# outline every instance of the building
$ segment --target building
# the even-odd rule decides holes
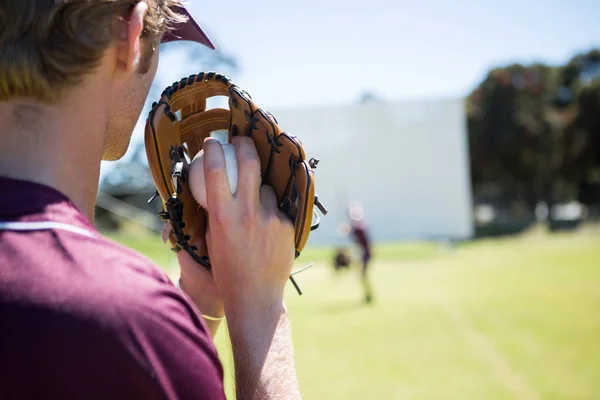
[[[282,128],[300,138],[306,149],[307,157],[321,159],[317,168],[316,187],[320,200],[329,208],[329,214],[322,219],[321,227],[312,233],[308,244],[337,244],[341,239],[337,232],[338,224],[346,220],[347,205],[351,201],[361,201],[374,239],[381,241],[424,239],[465,239],[473,236],[471,193],[465,111],[463,99],[433,100],[385,102],[374,100],[354,105],[333,107],[319,107],[291,110],[272,110]]]

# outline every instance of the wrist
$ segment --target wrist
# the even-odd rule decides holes
[[[193,285],[184,282],[183,276],[178,280],[177,285],[178,289],[192,301],[201,315],[208,320],[220,320],[224,317],[225,311],[223,301],[217,298],[212,298],[199,290],[194,290]],[[192,285],[192,289],[188,287]]]
[[[275,294],[267,296],[264,292],[261,296],[256,297],[250,296],[244,296],[238,293],[237,295],[224,298],[224,312],[229,317],[244,315],[244,320],[255,319],[263,319],[272,316],[281,316],[287,314],[287,308],[283,298],[283,294]]]

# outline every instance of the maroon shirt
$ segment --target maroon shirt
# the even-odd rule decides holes
[[[75,206],[63,194],[42,185],[0,177],[0,234],[0,399],[28,398],[35,399],[224,399],[223,370],[207,328],[192,306],[173,285],[165,274],[144,257],[102,237]],[[54,228],[19,232],[13,229],[32,229],[31,222],[54,222]],[[22,225],[7,227],[5,223],[16,221]]]
[[[353,222],[351,229],[351,234],[358,245],[362,248],[364,253],[368,255],[364,257],[370,257],[370,242],[369,237],[367,231],[366,224],[361,221],[359,222]]]

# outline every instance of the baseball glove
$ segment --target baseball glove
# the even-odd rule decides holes
[[[187,183],[187,175],[190,161],[202,148],[204,140],[217,130],[228,130],[230,141],[233,136],[242,135],[251,137],[255,143],[261,163],[262,184],[270,185],[274,190],[280,209],[288,216],[295,226],[295,249],[297,258],[307,242],[310,231],[317,228],[319,219],[314,209],[315,204],[325,216],[327,212],[315,194],[315,170],[318,160],[314,159],[307,160],[301,141],[293,135],[281,131],[277,121],[271,114],[258,107],[247,93],[234,85],[228,77],[212,72],[188,76],[164,90],[159,101],[153,104],[145,127],[145,147],[150,169],[157,191],[152,200],[159,196],[162,202],[161,218],[170,222],[172,228],[169,239],[174,251],[187,251],[195,261],[210,270],[211,266],[205,239],[207,220],[206,211],[195,202]],[[229,100],[229,109],[217,108],[207,110],[207,99],[216,96],[226,96]],[[313,224],[313,213],[317,222]]]

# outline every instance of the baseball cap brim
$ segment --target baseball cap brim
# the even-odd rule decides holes
[[[180,15],[184,15],[188,20],[184,23],[178,24],[172,29],[164,34],[161,42],[164,43],[176,41],[193,41],[204,45],[214,50],[217,48],[196,22],[188,11],[182,6],[175,6],[172,10]]]

